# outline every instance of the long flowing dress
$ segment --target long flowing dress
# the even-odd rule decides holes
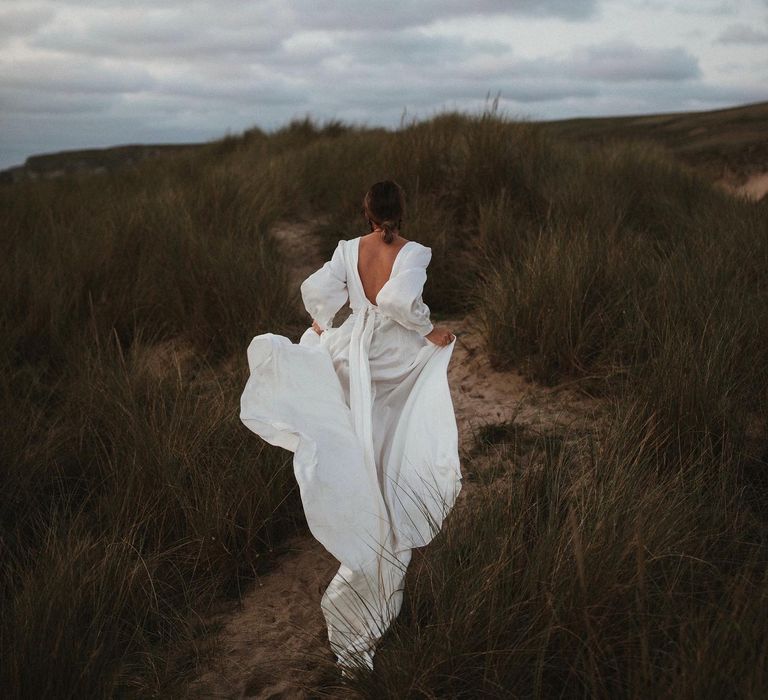
[[[341,668],[371,666],[376,644],[401,609],[404,579],[412,548],[426,545],[440,530],[461,489],[457,425],[446,373],[456,340],[440,347],[423,337],[431,331],[430,310],[421,298],[432,249],[410,239],[397,253],[390,276],[373,303],[366,297],[358,269],[359,238],[339,241],[330,260],[301,283],[301,295],[306,310],[322,329],[320,336],[310,326],[296,344],[283,336],[267,333],[254,337],[247,350],[250,375],[241,398],[241,419],[248,428],[268,442],[294,452],[293,466],[310,532],[341,564],[320,601],[331,647]],[[338,328],[333,326],[333,318],[348,299],[352,312]]]

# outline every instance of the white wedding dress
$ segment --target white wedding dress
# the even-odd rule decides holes
[[[247,350],[250,376],[241,398],[241,419],[248,428],[268,442],[292,451],[294,468],[308,525],[315,538],[341,563],[321,602],[331,646],[341,667],[365,665],[371,669],[375,645],[401,609],[404,579],[412,548],[426,545],[439,531],[461,488],[457,426],[446,373],[456,340],[442,347],[423,338],[432,330],[429,307],[421,299],[432,249],[410,239],[398,252],[390,276],[373,303],[365,295],[358,271],[359,238],[339,241],[331,259],[301,283],[301,295],[307,311],[323,330],[320,336],[310,326],[296,345],[284,336],[267,333],[254,337]],[[340,326],[332,327],[332,320],[348,299],[352,312]]]

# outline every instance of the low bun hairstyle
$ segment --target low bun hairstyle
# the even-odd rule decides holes
[[[363,205],[365,214],[372,232],[377,225],[383,229],[382,239],[388,244],[394,240],[396,230],[400,229],[405,208],[405,196],[403,188],[393,180],[385,180],[376,183],[369,189],[364,198]]]

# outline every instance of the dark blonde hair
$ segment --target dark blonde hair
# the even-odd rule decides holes
[[[394,238],[394,230],[400,228],[405,208],[405,196],[403,188],[393,180],[386,180],[375,183],[368,191],[363,200],[363,210],[373,231],[375,223],[384,230],[383,240],[389,244]]]

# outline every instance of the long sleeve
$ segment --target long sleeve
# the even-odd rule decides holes
[[[419,245],[409,254],[395,273],[381,290],[377,298],[379,307],[403,326],[416,331],[423,336],[429,334],[435,326],[430,320],[430,309],[424,302],[422,296],[427,276],[426,270],[432,257],[431,248]]]
[[[300,289],[302,298],[305,308],[312,318],[316,320],[320,327],[324,330],[331,327],[334,316],[338,312],[348,299],[348,292],[346,278],[346,267],[344,257],[344,240],[340,240],[330,260],[303,281]]]

